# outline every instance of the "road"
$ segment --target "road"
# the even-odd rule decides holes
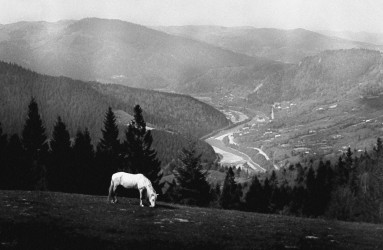
[[[224,164],[242,164],[246,162],[248,166],[257,172],[262,171],[262,172],[267,171],[252,160],[251,157],[244,153],[232,148],[225,145],[222,141],[224,137],[229,136],[229,139],[232,144],[236,144],[234,143],[232,135],[246,124],[241,124],[237,126],[226,130],[219,131],[219,133],[212,137],[206,139],[205,141],[211,145],[217,154],[221,154],[223,157],[220,162]],[[265,154],[262,150],[258,151],[261,152]]]

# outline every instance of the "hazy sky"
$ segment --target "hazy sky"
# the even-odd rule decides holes
[[[55,21],[65,19],[80,19],[86,17],[94,17],[120,19],[145,25],[185,25],[189,24],[206,25],[239,26],[270,27],[286,29],[303,28],[314,30],[322,29],[383,32],[383,0],[377,0],[0,0],[0,23],[5,24],[24,20],[31,21]]]

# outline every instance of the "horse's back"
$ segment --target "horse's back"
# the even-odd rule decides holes
[[[143,188],[143,187],[148,185],[148,183],[151,184],[149,180],[142,174],[132,174],[124,172],[118,172],[112,175],[112,181],[116,183],[117,184],[124,186],[126,188],[139,188],[137,189]]]

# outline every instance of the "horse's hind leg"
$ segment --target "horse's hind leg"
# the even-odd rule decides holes
[[[139,189],[140,199],[140,206],[143,207],[142,199],[142,195],[143,189]]]
[[[116,192],[117,186],[114,186],[113,189],[113,203],[117,203],[118,199],[117,201],[117,196]]]

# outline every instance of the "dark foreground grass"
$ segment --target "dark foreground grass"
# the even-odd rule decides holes
[[[139,207],[136,199],[121,198],[119,204],[108,204],[106,197],[44,192],[0,191],[0,248],[7,249],[165,249],[299,249],[383,249],[383,225],[360,223],[351,223],[251,213],[179,206],[161,203],[155,208]]]

